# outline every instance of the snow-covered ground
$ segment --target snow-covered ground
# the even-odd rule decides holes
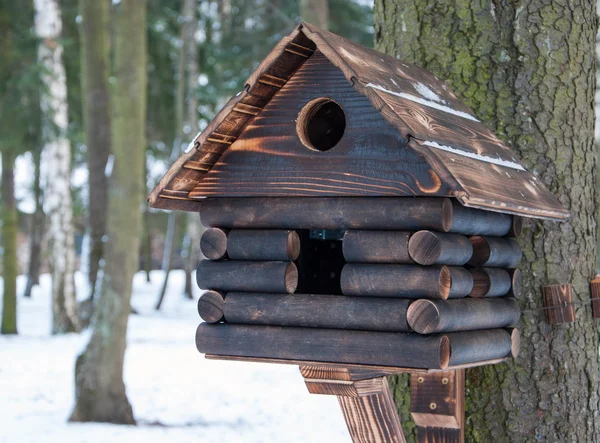
[[[89,338],[89,333],[50,336],[50,277],[43,274],[40,286],[34,289],[32,299],[18,298],[19,335],[12,337],[0,336],[0,442],[176,442],[345,442],[350,441],[340,409],[334,397],[309,395],[296,366],[258,364],[206,360],[195,350],[194,333],[199,320],[195,302],[182,298],[183,272],[174,270],[171,277],[163,310],[157,313],[153,308],[162,279],[162,272],[152,272],[152,283],[146,283],[143,273],[135,275],[132,304],[139,314],[130,316],[125,366],[125,380],[128,396],[138,423],[138,427],[103,424],[72,424],[66,422],[74,402],[73,371],[75,358]],[[83,296],[84,279],[78,274],[78,287]],[[20,276],[18,286],[21,294],[25,280]]]

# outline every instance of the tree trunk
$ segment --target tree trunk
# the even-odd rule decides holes
[[[198,117],[199,119],[197,94],[198,82],[198,48],[194,36],[197,29],[196,11],[197,7],[197,0],[184,0],[183,11],[184,21],[183,35],[187,66],[187,89],[184,136],[190,142],[198,131]],[[187,244],[184,268],[185,274],[184,296],[193,299],[193,283],[192,272],[196,269],[199,258],[199,250],[201,231],[201,224],[197,214],[190,213],[186,215],[186,238]]]
[[[160,310],[165,297],[168,281],[172,266],[175,250],[175,240],[177,236],[177,225],[178,221],[177,212],[171,211],[168,216],[168,224],[165,242],[162,269],[164,273],[164,278],[155,307],[155,310]]]
[[[378,49],[404,60],[423,66],[447,81],[458,95],[522,157],[524,166],[538,176],[572,213],[571,220],[561,224],[537,221],[530,222],[520,240],[524,250],[521,307],[527,310],[541,308],[540,285],[572,282],[577,306],[577,322],[554,328],[545,323],[542,311],[526,311],[521,322],[522,341],[520,358],[505,364],[468,370],[467,388],[467,442],[597,441],[600,430],[598,385],[599,377],[598,334],[589,309],[589,282],[594,275],[596,239],[596,176],[593,132],[594,118],[596,10],[593,0],[578,0],[568,3],[535,0],[510,2],[457,0],[420,2],[405,0],[375,0],[375,30]]]
[[[103,237],[106,233],[107,189],[105,170],[110,150],[109,90],[108,86],[109,68],[109,1],[80,0],[82,51],[82,89],[85,93],[84,100],[84,119],[85,123],[89,178],[89,202],[88,225],[90,232],[89,269],[90,298],[94,297],[98,272],[103,253]]]
[[[307,22],[326,30],[328,29],[329,19],[329,9],[328,0],[300,0],[300,13],[301,19]]]
[[[44,68],[42,79],[45,89],[41,94],[41,107],[44,120],[44,134],[45,144],[42,163],[45,169],[45,209],[50,221],[49,232],[51,253],[53,314],[52,334],[79,331],[80,327],[77,315],[74,278],[75,260],[72,202],[70,183],[71,171],[70,167],[71,153],[70,143],[66,135],[68,128],[67,90],[64,64],[62,59],[63,47],[59,40],[62,29],[62,20],[57,0],[34,0],[36,33],[41,40],[38,51],[38,58]]]
[[[24,293],[24,297],[31,297],[31,293],[34,286],[39,284],[39,279],[41,263],[41,253],[42,243],[45,227],[45,216],[42,205],[42,193],[40,181],[41,159],[41,151],[37,150],[33,152],[35,172],[34,175],[34,189],[35,211],[33,215],[30,233],[30,248],[26,287]]]
[[[146,0],[122,0],[116,7],[115,42],[115,89],[111,99],[113,167],[109,183],[109,199],[105,264],[92,336],[86,349],[78,358],[75,366],[76,390],[76,404],[71,417],[71,421],[96,421],[129,424],[135,423],[131,406],[127,398],[123,378],[123,366],[133,277],[137,268],[142,214],[140,207],[143,202],[144,181],[145,125],[146,103]]]
[[[2,171],[1,185],[2,189],[2,200],[1,204],[2,214],[2,236],[3,258],[2,256],[3,270],[2,274],[3,280],[3,295],[2,318],[0,332],[2,334],[17,334],[17,313],[16,280],[18,272],[17,253],[17,235],[18,229],[17,216],[17,212],[15,200],[14,173],[14,166],[15,156],[10,149],[1,151]]]

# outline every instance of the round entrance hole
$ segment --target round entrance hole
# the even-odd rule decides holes
[[[310,149],[323,152],[332,148],[338,144],[344,133],[346,125],[346,121],[344,112],[340,105],[334,101],[328,98],[317,98],[306,104],[300,112],[298,116],[296,129],[299,137],[304,146]]]

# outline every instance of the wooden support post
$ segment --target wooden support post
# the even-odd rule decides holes
[[[351,372],[342,368],[300,366],[300,370],[305,379],[308,391],[315,394],[336,395],[343,413],[349,432],[354,443],[405,443],[406,441],[397,412],[396,406],[386,378],[376,371],[372,371],[371,378],[353,377]]]
[[[464,443],[464,393],[465,373],[464,369],[444,371],[427,374],[411,374],[411,416],[417,427],[417,441],[421,443],[427,442]]]

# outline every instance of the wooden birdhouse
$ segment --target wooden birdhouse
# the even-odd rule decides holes
[[[197,328],[197,349],[211,358],[298,364],[311,392],[338,395],[354,441],[401,441],[398,420],[383,376],[400,372],[413,373],[413,417],[423,436],[432,428],[444,430],[460,441],[464,387],[462,368],[499,362],[518,354],[520,309],[515,299],[520,293],[521,275],[516,267],[522,255],[515,238],[521,232],[522,216],[563,221],[569,214],[539,180],[521,165],[514,154],[434,74],[304,23],[283,39],[253,73],[242,91],[231,99],[170,169],[148,199],[153,207],[198,212],[207,229],[200,244],[205,257],[197,269],[197,284],[208,291],[199,299],[199,312],[205,322]]]

